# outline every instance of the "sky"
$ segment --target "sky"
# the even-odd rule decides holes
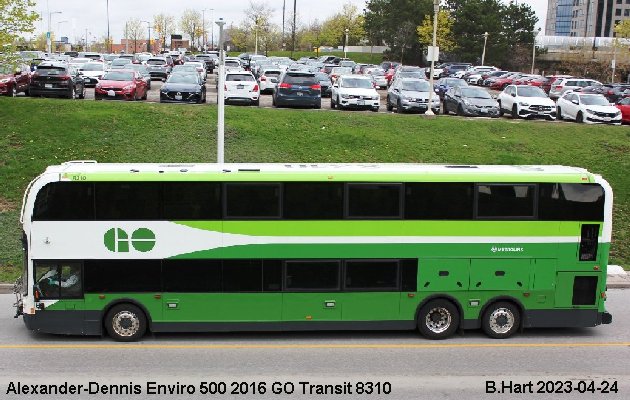
[[[172,14],[177,21],[184,9],[206,10],[205,15],[207,23],[221,17],[228,23],[239,24],[244,17],[244,10],[248,8],[249,0],[109,0],[110,32],[116,44],[120,42],[126,20],[136,18],[152,22],[153,15],[160,13]],[[51,14],[51,29],[57,37],[68,36],[71,42],[77,37],[85,38],[87,28],[89,40],[98,39],[106,36],[107,28],[107,0],[36,0],[36,11],[45,16],[36,25],[36,34],[48,31],[48,12],[62,11],[62,14]],[[361,10],[365,7],[365,0],[297,0],[297,16],[304,24],[316,19],[321,21],[341,10],[342,5],[347,2],[354,4]],[[293,6],[293,0],[256,0],[265,3],[274,9],[274,22],[281,26],[283,1],[286,1],[286,11],[287,17]],[[548,0],[519,0],[531,5],[539,19],[538,26],[544,28]],[[218,41],[218,27],[214,25],[215,41]]]

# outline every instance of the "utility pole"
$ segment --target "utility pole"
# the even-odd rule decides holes
[[[89,51],[88,38],[88,30],[86,27],[85,32],[85,51]]]
[[[110,29],[109,10],[109,0],[106,1],[107,7],[107,40],[108,52],[111,53],[112,51],[112,44],[110,38]]]
[[[47,43],[47,49],[49,54],[52,53],[52,38],[51,25],[51,21],[52,15],[57,14],[62,14],[62,12],[61,11],[51,12],[49,10],[48,22]]]
[[[283,0],[282,15],[282,34],[281,39],[282,45],[282,50],[285,50],[285,16],[286,0]]]
[[[487,40],[489,33],[488,32],[484,32],[483,37],[484,35],[484,43],[482,55],[481,61],[481,65],[483,66],[485,61],[485,57]]]
[[[217,136],[217,164],[224,164],[224,122],[225,100],[224,96],[225,74],[225,58],[223,40],[223,28],[225,24],[224,18],[220,18],[216,23],[219,27],[219,58],[218,81],[218,101]]]
[[[148,27],[148,35],[147,52],[151,53],[151,29],[150,22],[148,21],[140,21],[146,23],[147,23]]]
[[[128,22],[126,22],[125,27],[125,53],[128,53],[129,51],[129,47],[128,30]]]
[[[206,39],[205,20],[205,13],[206,9],[202,9],[202,27],[203,35],[202,44],[203,52],[207,51],[206,50]]]
[[[291,58],[293,58],[293,53],[295,50],[295,40],[296,20],[296,1],[298,0],[294,0],[293,15],[292,37],[292,41]]]

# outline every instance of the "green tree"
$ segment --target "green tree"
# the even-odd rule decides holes
[[[617,37],[620,38],[630,38],[630,20],[626,19],[615,25],[614,31],[615,31]]]
[[[436,41],[441,52],[449,52],[453,50],[457,47],[452,31],[454,21],[452,20],[450,11],[446,10],[440,10],[438,14],[438,19]],[[433,38],[433,15],[426,15],[421,25],[416,28],[420,43],[426,46],[431,46]]]
[[[334,15],[322,23],[320,37],[322,44],[333,46],[343,46],[345,42],[346,29],[348,29],[348,45],[356,45],[365,37],[364,22],[363,16],[359,14],[357,7],[349,2],[343,5],[341,12]]]
[[[453,14],[454,21],[453,26],[453,33],[457,40],[458,48],[454,53],[456,60],[464,62],[480,63],[484,44],[484,33],[488,32],[486,48],[485,64],[501,64],[506,54],[506,48],[502,33],[503,29],[502,12],[504,6],[501,0],[469,0],[460,2]]]
[[[34,23],[38,18],[38,14],[31,9],[36,5],[34,0],[0,0],[0,63],[12,63],[16,61],[14,54],[15,46],[18,38],[23,34],[33,32],[35,28]]]
[[[176,28],[175,19],[173,16],[162,13],[153,16],[153,24],[154,30],[160,40],[162,44],[163,48],[166,48],[166,41],[167,37],[174,33]]]

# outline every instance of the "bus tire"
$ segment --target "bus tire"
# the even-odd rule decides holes
[[[145,334],[147,326],[147,319],[144,313],[141,309],[134,305],[125,303],[116,305],[110,309],[105,318],[105,326],[108,333],[111,338],[117,341],[128,342],[137,341]]]
[[[427,338],[435,340],[445,339],[451,336],[458,328],[460,318],[458,308],[451,302],[444,299],[438,299],[430,301],[421,308],[418,314],[418,328],[421,334]]]
[[[497,339],[504,339],[513,335],[518,329],[520,325],[520,309],[512,303],[508,302],[498,302],[489,306],[484,313],[482,319],[482,328],[489,337]]]

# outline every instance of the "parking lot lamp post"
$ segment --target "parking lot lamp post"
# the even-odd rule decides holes
[[[223,40],[224,40],[223,29],[225,22],[222,17],[216,23],[219,27],[219,57],[218,80],[218,111],[217,134],[217,163],[222,164],[224,163],[224,113],[225,105],[224,92],[225,78],[224,74],[225,68],[225,58]]]
[[[148,27],[148,36],[147,49],[146,47],[147,52],[151,53],[151,35],[150,37],[151,29],[150,22],[146,21],[140,21],[146,23],[147,23]]]
[[[345,30],[345,34],[344,51],[344,58],[347,58],[347,52],[348,38],[349,30],[347,27]]]
[[[485,66],[485,58],[487,39],[489,35],[489,33],[488,32],[484,32],[483,37],[484,35],[484,43],[482,55],[481,62],[482,67],[484,64]]]
[[[214,28],[212,24],[211,25],[211,50],[214,50]],[[214,20],[214,9],[212,8],[210,9],[211,13],[211,21]]]
[[[205,13],[206,9],[202,9],[202,34],[203,32],[202,41],[202,47],[204,54],[206,51],[206,38],[205,19]]]
[[[110,30],[109,11],[109,0],[106,1],[107,9],[107,50],[110,54],[112,51],[112,44],[110,38]]]
[[[62,12],[60,11],[56,11],[54,12],[49,12],[48,24],[47,41],[47,50],[49,54],[52,53],[52,40],[51,27],[51,23],[52,15],[57,14],[62,14]]]
[[[433,0],[434,10],[433,32],[432,43],[433,49],[433,53],[431,59],[429,90],[429,95],[428,99],[427,108],[425,115],[430,116],[434,115],[432,108],[432,104],[434,92],[434,73],[435,59],[437,43],[437,25],[439,9],[440,0]]]
[[[259,19],[257,16],[255,19],[255,55],[259,54],[258,53],[258,33]]]
[[[532,57],[531,74],[534,74],[535,61],[536,51],[536,38],[539,33],[540,33],[541,29],[542,28],[538,28],[538,30],[533,32],[533,42]]]

